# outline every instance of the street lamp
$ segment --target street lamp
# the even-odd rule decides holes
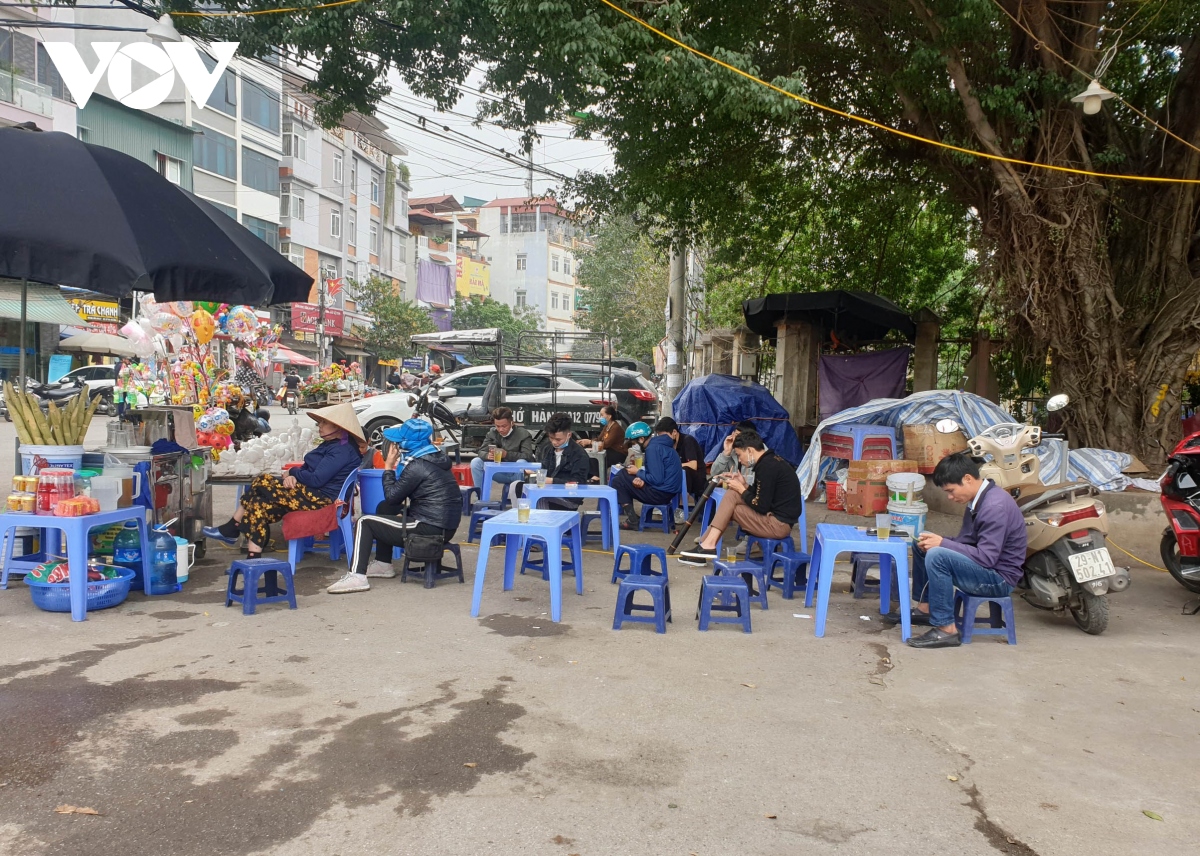
[[[1085,91],[1072,98],[1072,102],[1082,103],[1084,114],[1094,115],[1100,112],[1103,101],[1115,97],[1114,93],[1104,88],[1097,79],[1093,79]]]
[[[158,42],[177,42],[182,41],[181,37],[174,25],[170,14],[164,13],[157,21],[149,26],[146,31],[147,36],[152,40]]]

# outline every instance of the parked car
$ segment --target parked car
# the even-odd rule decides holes
[[[63,388],[74,386],[77,380],[82,379],[88,389],[89,397],[106,390],[111,392],[115,388],[116,378],[115,365],[90,365],[78,368],[66,373],[56,381],[46,386],[53,388]]]
[[[614,367],[610,369],[607,385],[605,379],[606,371],[604,365],[563,361],[558,363],[555,370],[559,376],[571,379],[593,390],[607,390],[623,416],[631,422],[642,421],[652,425],[658,418],[659,396],[652,383],[638,372],[630,369]],[[542,363],[534,368],[550,370],[552,364]]]

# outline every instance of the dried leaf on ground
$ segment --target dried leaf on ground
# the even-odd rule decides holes
[[[767,819],[776,819],[778,815],[768,813],[763,816]]]
[[[1147,810],[1143,810],[1143,814],[1149,818],[1158,821],[1163,821],[1162,816],[1157,813],[1153,811]]]
[[[56,806],[55,812],[61,814],[76,814],[96,816],[100,816],[102,814],[93,808],[75,806],[67,804]]]
[[[469,768],[473,768],[477,767],[477,763],[475,762],[467,762],[463,764],[463,766]]]
[[[756,688],[756,685],[752,683],[743,683],[741,684],[743,687],[752,688]]]

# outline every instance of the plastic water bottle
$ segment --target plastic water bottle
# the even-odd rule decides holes
[[[140,590],[144,588],[141,543],[137,523],[133,521],[127,521],[113,541],[113,564],[134,571],[135,577],[131,584],[131,590],[136,589]]]
[[[174,537],[166,529],[156,529],[151,547],[152,551],[151,586],[150,591],[152,595],[170,594],[182,590],[177,578],[177,545]]]

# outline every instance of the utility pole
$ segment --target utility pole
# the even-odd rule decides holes
[[[667,309],[667,334],[666,397],[660,408],[661,415],[673,416],[672,402],[683,386],[684,370],[684,338],[687,309],[686,266],[687,250],[682,237],[677,237],[672,246],[669,264],[669,287]]]
[[[318,315],[316,327],[318,342],[318,371],[323,370],[327,365],[325,360],[326,354],[325,316],[326,304],[326,281],[323,271],[318,278]]]
[[[532,154],[532,141],[526,144],[526,152],[528,169],[527,184],[527,198],[532,199],[534,195],[534,166]]]

